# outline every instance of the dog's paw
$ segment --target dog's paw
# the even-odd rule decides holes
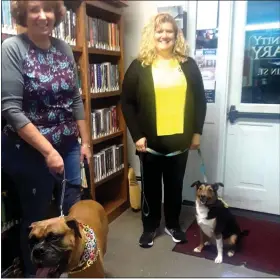
[[[204,246],[209,246],[211,243],[208,241],[207,240],[204,244]]]
[[[201,253],[202,248],[199,246],[197,247],[193,250],[195,253]]]
[[[222,263],[223,261],[223,256],[222,255],[218,255],[215,259],[215,263],[218,264]]]
[[[233,250],[231,250],[227,252],[228,257],[233,257],[235,253]]]

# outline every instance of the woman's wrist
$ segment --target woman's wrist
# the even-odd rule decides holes
[[[90,148],[90,144],[87,142],[83,142],[82,141],[81,146],[84,147]]]
[[[86,123],[85,120],[77,120],[77,123],[78,127],[81,140],[81,146],[84,147],[90,147],[90,139],[87,126],[86,127]]]

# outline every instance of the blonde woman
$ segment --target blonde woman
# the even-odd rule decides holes
[[[136,149],[141,161],[143,181],[142,198],[142,211],[143,233],[140,238],[139,245],[144,248],[153,247],[153,241],[161,220],[162,184],[162,176],[164,184],[164,198],[165,232],[171,236],[174,242],[178,243],[187,242],[186,238],[180,227],[179,218],[181,209],[183,180],[188,156],[188,149],[197,149],[200,145],[200,137],[202,133],[206,112],[206,100],[201,73],[196,63],[188,54],[188,49],[182,33],[171,15],[164,13],[159,13],[144,28],[138,58],[133,61],[128,68],[124,78],[121,99],[123,113],[129,130],[136,145]]]

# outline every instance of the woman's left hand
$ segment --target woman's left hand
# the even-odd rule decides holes
[[[81,154],[80,161],[83,162],[84,162],[85,157],[86,158],[89,165],[90,161],[90,160],[92,156],[92,155],[90,147],[90,145],[86,144],[82,144],[81,147]]]
[[[200,134],[194,134],[192,140],[191,147],[190,145],[190,150],[196,150],[200,148]]]

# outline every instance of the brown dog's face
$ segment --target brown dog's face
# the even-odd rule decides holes
[[[200,181],[196,181],[190,186],[192,187],[196,186],[196,199],[202,204],[207,206],[215,203],[218,197],[217,193],[219,186],[225,186],[221,183],[216,183],[212,184],[202,183]]]
[[[79,230],[78,224],[76,220],[67,220],[67,217],[59,217],[33,223],[31,226],[31,231],[29,235],[31,252],[31,260],[38,268],[36,277],[59,277],[64,271],[65,273],[73,249],[74,249],[76,243],[77,237],[81,237]]]

